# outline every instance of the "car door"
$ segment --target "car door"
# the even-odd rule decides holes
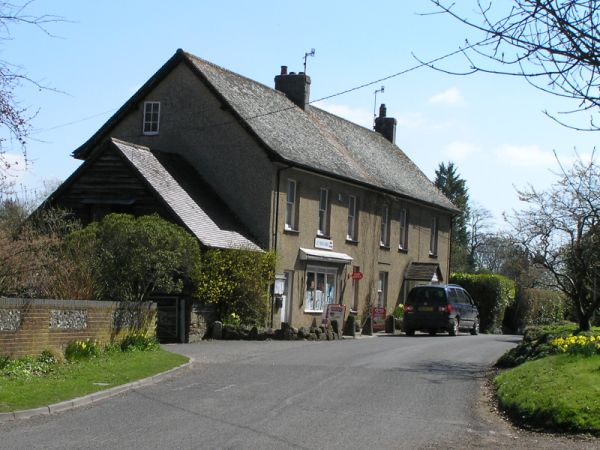
[[[467,291],[463,291],[463,294],[466,302],[465,309],[468,309],[469,312],[470,322],[472,325],[477,319],[478,321],[478,310],[475,304],[475,303],[470,295]]]
[[[472,304],[468,295],[463,289],[457,289],[457,293],[460,305],[461,317],[461,328],[464,327],[466,328],[472,326],[475,318],[473,312]]]

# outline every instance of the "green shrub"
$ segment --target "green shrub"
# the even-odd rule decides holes
[[[561,292],[537,289],[518,289],[515,302],[508,306],[503,324],[508,331],[515,333],[522,333],[527,326],[536,325],[549,325],[559,323],[564,320],[568,312],[568,301]]]
[[[559,325],[547,326],[530,326],[525,330],[522,342],[502,355],[496,364],[498,367],[505,368],[515,367],[527,361],[535,360],[540,358],[559,353],[565,352],[557,340],[558,338],[567,338],[577,332],[578,326],[573,323],[564,323]],[[584,336],[600,335],[600,327],[590,332],[582,333],[578,334]],[[572,353],[577,353],[577,349],[573,349]]]
[[[81,359],[85,359],[99,356],[101,352],[98,344],[92,337],[84,341],[74,341],[68,344],[65,350],[65,357],[67,361],[76,361]]]
[[[480,330],[485,333],[495,333],[500,332],[506,308],[514,301],[515,295],[515,284],[507,278],[499,275],[485,274],[474,274],[456,273],[451,275],[450,282],[461,286],[469,292],[478,307],[480,315]]]
[[[260,326],[265,324],[269,310],[269,287],[274,278],[274,271],[276,258],[274,252],[260,252],[241,249],[210,249],[202,254],[202,269],[199,280],[197,295],[202,301],[215,305],[219,318],[225,322],[232,313],[239,315],[241,323]]]
[[[400,304],[396,306],[392,314],[395,318],[400,319],[404,318],[403,317],[404,311],[404,304]]]
[[[121,351],[125,352],[140,351],[152,351],[157,349],[160,347],[158,342],[154,336],[148,336],[144,333],[131,333],[124,337],[120,344]]]
[[[25,379],[38,376],[43,376],[53,372],[55,367],[60,361],[58,357],[51,350],[44,350],[38,357],[28,356],[15,360],[8,357],[4,357],[0,358],[0,375],[7,377]]]
[[[94,279],[97,300],[105,300],[135,302],[145,301],[153,292],[170,293],[193,292],[200,271],[200,250],[198,241],[184,229],[163,219],[156,215],[136,217],[126,214],[109,214],[99,222],[95,222],[67,237],[69,244],[72,248],[83,248],[92,254],[89,268]]]

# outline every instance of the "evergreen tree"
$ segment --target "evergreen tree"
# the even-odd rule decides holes
[[[466,186],[466,181],[459,176],[455,164],[449,161],[447,165],[442,162],[435,172],[435,186],[462,212],[453,218],[452,229],[450,268],[450,272],[471,272],[473,268],[473,262],[469,255],[469,240],[467,226],[469,215],[469,209],[468,205],[469,199],[468,190]]]

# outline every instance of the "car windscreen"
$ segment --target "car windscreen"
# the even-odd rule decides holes
[[[410,291],[406,303],[410,305],[415,305],[427,303],[429,305],[446,305],[446,296],[444,288],[421,287],[417,287]]]

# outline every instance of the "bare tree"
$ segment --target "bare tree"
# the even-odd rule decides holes
[[[558,180],[545,191],[539,191],[530,186],[522,190],[518,190],[519,198],[528,204],[528,209],[516,213],[508,218],[521,244],[533,262],[542,266],[551,274],[555,286],[572,300],[581,330],[589,330],[591,319],[600,307],[600,297],[596,293],[598,275],[600,275],[600,197],[600,169],[595,160],[594,153],[588,162],[578,158],[570,169],[562,169],[562,173],[558,174]]]
[[[30,111],[25,107],[21,106],[15,92],[23,83],[30,83],[41,89],[47,88],[26,74],[21,67],[0,59],[0,129],[3,133],[0,137],[0,192],[6,192],[10,186],[10,181],[7,176],[12,163],[5,157],[8,146],[12,150],[16,149],[26,157],[26,145],[31,129],[31,121],[36,111]],[[64,21],[61,17],[50,15],[32,15],[27,12],[27,8],[31,5],[32,1],[18,5],[0,0],[0,43],[12,40],[11,28],[18,25],[34,26],[44,33],[50,35],[46,26],[51,23]]]
[[[584,127],[568,125],[553,114],[545,113],[560,123],[578,129],[600,130],[600,123],[597,117],[600,104],[600,0],[513,0],[509,2],[496,2],[477,0],[470,2],[451,2],[443,0],[431,0],[440,13],[446,14],[459,21],[478,34],[476,40],[466,40],[462,48],[470,68],[465,71],[453,71],[438,67],[433,67],[444,72],[464,75],[481,72],[523,77],[532,85],[543,91],[575,100],[576,106],[571,110],[560,113],[570,113],[584,111],[590,111],[590,124]],[[475,13],[471,8],[475,2]]]
[[[471,262],[471,266],[477,269],[479,268],[477,261],[477,253],[485,241],[490,231],[493,214],[487,209],[481,205],[473,202],[469,207],[469,215],[467,220],[468,248],[468,256]]]

